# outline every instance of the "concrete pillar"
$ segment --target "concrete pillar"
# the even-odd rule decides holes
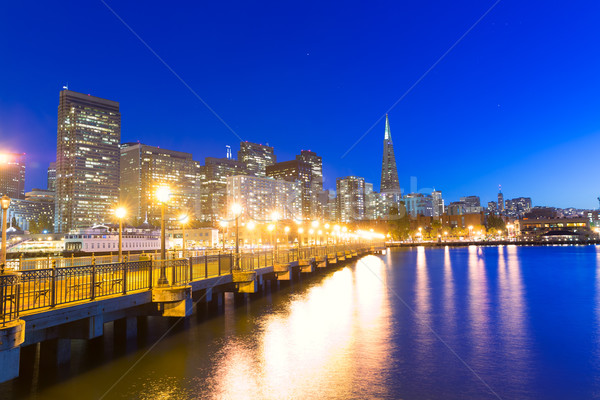
[[[20,345],[23,343],[25,335],[25,322],[18,319],[10,322],[0,330],[0,382],[4,382],[17,377],[19,375],[20,353]]]
[[[21,347],[20,356],[20,362],[19,377],[28,377],[32,376],[35,370],[36,366],[36,362],[38,347],[38,343],[35,344]]]
[[[137,338],[138,322],[137,317],[126,317],[114,321],[114,335],[115,339],[119,340],[123,339],[128,340]]]
[[[40,363],[46,366],[60,366],[68,364],[70,362],[71,352],[71,339],[51,339],[40,343]]]

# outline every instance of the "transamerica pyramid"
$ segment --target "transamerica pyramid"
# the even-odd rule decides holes
[[[397,202],[401,199],[401,191],[399,183],[398,174],[395,157],[389,122],[388,115],[386,114],[385,130],[383,154],[380,191],[383,196],[388,199]]]

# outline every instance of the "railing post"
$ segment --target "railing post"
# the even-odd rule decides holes
[[[153,285],[153,264],[154,256],[151,254],[149,257],[149,279],[148,288],[151,289],[152,289]]]
[[[91,296],[90,294],[91,300],[95,300],[96,279],[96,272],[95,257],[93,257],[92,260],[92,268],[91,287]]]
[[[205,269],[205,278],[207,278],[208,274],[208,268],[207,259],[207,255],[205,251],[204,255],[205,261],[204,265],[205,265],[204,271]]]
[[[219,252],[218,255],[218,276],[221,276],[221,252]]]
[[[192,282],[193,280],[193,266],[192,257],[191,255],[188,259],[189,265],[189,277],[188,282]]]
[[[56,280],[57,276],[56,263],[55,260],[52,264],[51,281],[51,293],[50,306],[55,308],[56,304]]]
[[[228,273],[232,274],[233,268],[233,253],[230,253],[230,272]],[[236,256],[237,257],[238,257],[237,253]],[[237,241],[237,238],[236,239]]]
[[[123,294],[126,294],[127,292],[128,271],[128,258],[129,257],[125,256],[124,261],[124,263],[122,263],[123,273]]]
[[[177,265],[176,260],[177,259],[173,258],[173,262],[171,263],[172,273],[172,277],[171,284],[174,285],[175,285],[176,281],[176,273]],[[168,266],[168,263],[167,264]]]

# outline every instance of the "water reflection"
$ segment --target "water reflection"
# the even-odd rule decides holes
[[[365,395],[386,396],[385,373],[389,366],[390,348],[390,310],[385,283],[385,264],[377,257],[370,256],[362,259],[354,269],[345,268],[291,301],[285,310],[266,315],[259,325],[260,334],[255,337],[232,337],[217,356],[216,367],[208,382],[208,390],[217,398],[341,398]]]

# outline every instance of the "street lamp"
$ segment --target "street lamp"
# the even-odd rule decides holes
[[[310,239],[311,235],[315,234],[314,233],[314,229],[310,228],[308,234],[309,232],[309,247],[310,245]],[[316,243],[312,243],[315,245],[316,245]]]
[[[469,234],[469,239],[472,239],[472,236],[473,226],[471,225],[468,226]]]
[[[289,244],[289,233],[290,229],[287,225],[284,229],[284,231],[286,234],[286,239],[288,246]]]
[[[123,261],[122,250],[122,239],[123,223],[123,219],[126,215],[127,211],[124,207],[119,207],[115,210],[115,214],[119,221],[119,226],[118,247],[118,259],[120,263]]]
[[[162,186],[157,189],[156,193],[156,197],[157,201],[161,204],[161,273],[158,282],[158,286],[168,286],[168,281],[166,277],[166,233],[165,212],[166,204],[169,200],[171,194],[169,186]]]
[[[185,231],[185,227],[186,225],[189,221],[189,217],[186,213],[182,213],[179,217],[178,219],[182,226],[182,250],[183,258],[185,258],[186,244]]]
[[[232,206],[231,210],[234,216],[235,216],[236,232],[236,244],[235,248],[236,254],[236,269],[239,269],[239,257],[240,259],[239,250],[239,216],[241,215],[242,211],[242,207],[239,203],[234,203]]]
[[[2,211],[2,241],[1,248],[0,269],[0,273],[4,274],[4,270],[6,261],[6,251],[7,253],[6,245],[7,237],[6,239],[7,219],[7,212],[10,205],[11,199],[5,194],[0,200],[0,204]]]

